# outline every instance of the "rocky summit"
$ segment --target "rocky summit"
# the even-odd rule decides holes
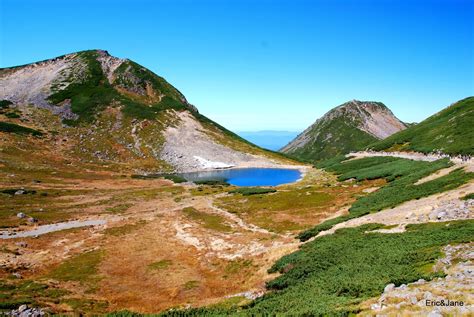
[[[281,152],[293,155],[299,158],[312,161],[329,158],[336,155],[347,153],[351,151],[364,149],[368,145],[378,140],[384,139],[393,134],[406,128],[406,124],[398,119],[387,106],[380,102],[351,100],[331,110],[304,131],[293,140],[281,149]]]

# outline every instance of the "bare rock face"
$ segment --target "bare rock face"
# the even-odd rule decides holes
[[[356,118],[360,117],[358,128],[370,134],[378,139],[383,139],[397,132],[406,128],[405,124],[395,117],[391,110],[381,103],[369,102],[364,102],[353,100],[347,105],[342,107],[341,111],[345,111]]]
[[[31,104],[41,108],[48,109],[64,118],[71,119],[75,118],[75,114],[70,111],[70,104],[66,102],[62,105],[54,106],[46,100],[51,93],[55,82],[62,82],[63,84],[58,88],[63,89],[69,84],[64,80],[72,68],[79,70],[80,66],[74,61],[76,54],[70,54],[54,59],[35,63],[20,67],[4,70],[0,74],[0,83],[1,99],[5,99],[11,101],[16,104]]]
[[[293,154],[302,158],[311,159],[327,158],[338,154],[342,154],[354,150],[358,150],[371,143],[378,140],[383,139],[397,132],[406,128],[406,125],[397,118],[383,103],[375,102],[352,100],[333,109],[328,112],[288,144],[280,150],[285,153]]]

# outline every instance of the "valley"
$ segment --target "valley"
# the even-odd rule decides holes
[[[126,309],[139,312],[154,312],[175,307],[208,305],[222,301],[227,296],[251,291],[259,294],[264,291],[264,282],[272,278],[265,270],[281,256],[297,249],[298,244],[292,236],[299,230],[314,225],[345,207],[366,189],[376,186],[377,182],[366,182],[360,186],[347,188],[337,182],[330,174],[315,170],[308,170],[304,179],[297,183],[275,187],[277,193],[246,196],[228,193],[235,186],[178,184],[162,179],[134,179],[108,172],[79,174],[58,178],[56,174],[37,176],[37,182],[21,183],[25,194],[2,194],[2,225],[11,227],[3,229],[25,231],[43,224],[74,220],[84,221],[99,220],[104,222],[96,225],[53,232],[36,236],[1,240],[2,287],[6,289],[32,283],[42,285],[39,292],[19,292],[8,298],[11,307],[28,302],[63,312],[72,311],[87,313]],[[11,188],[19,184],[11,177],[0,187]],[[249,301],[244,296],[229,297],[233,303]],[[299,206],[291,206],[292,199],[299,199]],[[17,211],[24,212],[26,218],[17,218]],[[28,217],[34,217],[36,223],[29,223]],[[59,293],[64,295],[55,297],[48,294]]]
[[[258,147],[201,114],[180,92],[161,77],[131,60],[117,58],[100,49],[68,54],[32,64],[0,69],[0,310],[14,314],[29,306],[51,314],[129,316],[156,314],[163,316],[230,315],[389,315],[426,313],[464,315],[473,313],[473,298],[465,292],[473,277],[471,252],[474,227],[472,120],[474,109],[474,97],[464,98],[418,124],[404,124],[381,102],[351,100],[329,111],[277,153]],[[426,300],[461,300],[467,306],[444,309],[427,307]],[[182,178],[194,173],[215,174],[216,179]],[[248,183],[233,182],[236,173]],[[249,183],[262,172],[261,183]],[[282,178],[276,170],[283,169],[289,174]]]

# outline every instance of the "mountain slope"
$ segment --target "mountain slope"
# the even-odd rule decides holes
[[[426,119],[420,123],[412,126],[370,146],[373,150],[385,150],[391,148],[397,150],[409,150],[427,153],[435,151],[440,151],[444,153],[456,155],[461,154],[474,155],[474,97],[469,97],[455,103]]]
[[[0,70],[0,97],[2,101],[0,121],[10,127],[0,129],[11,142],[29,142],[26,138],[18,139],[18,134],[13,138],[11,124],[18,126],[17,130],[33,129],[44,132],[43,138],[51,140],[46,144],[58,152],[58,156],[74,162],[105,164],[118,164],[122,167],[145,171],[190,171],[216,166],[271,166],[281,163],[292,163],[277,154],[260,149],[200,114],[194,106],[188,103],[185,97],[164,79],[131,60],[113,57],[103,50],[92,50],[69,54],[45,61]],[[186,137],[170,137],[175,133],[174,128]]]
[[[369,102],[353,100],[341,105],[327,112],[323,117],[319,119],[291,142],[281,149],[281,152],[293,155],[299,158],[313,161],[328,158],[340,154],[347,153],[354,150],[359,150],[364,148],[377,140],[383,139],[398,131],[405,129],[406,125],[393,115],[393,114],[384,104],[377,102]]]

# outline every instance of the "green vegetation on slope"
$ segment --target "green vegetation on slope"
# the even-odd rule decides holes
[[[185,105],[183,101],[184,97],[177,89],[172,86],[163,78],[155,74],[133,61],[127,60],[120,65],[115,72],[115,76],[114,84],[115,84],[126,89],[134,90],[139,89],[146,91],[149,84],[155,92],[159,92],[165,96],[167,105],[180,106],[184,109]]]
[[[26,127],[12,123],[0,121],[0,132],[12,133],[21,134],[30,134],[34,136],[41,136],[43,133],[37,130]]]
[[[346,315],[351,312],[357,312],[356,305],[367,299],[382,294],[385,285],[392,283],[397,285],[413,282],[421,278],[428,280],[443,274],[427,270],[426,266],[432,263],[441,256],[441,247],[450,243],[472,242],[474,230],[474,221],[458,221],[460,222],[428,224],[408,226],[407,232],[399,234],[365,233],[365,232],[383,227],[379,225],[367,225],[356,228],[339,230],[335,234],[323,237],[303,245],[300,250],[282,258],[271,268],[271,272],[280,271],[282,275],[268,283],[268,288],[278,290],[255,301],[249,311],[254,314],[267,314],[288,313],[292,315]]]
[[[140,179],[155,179],[162,178],[173,181],[175,183],[180,183],[187,182],[187,180],[183,177],[177,174],[169,173],[160,173],[158,174],[149,174],[145,175],[135,174],[131,175],[131,178]]]
[[[20,305],[27,304],[31,304],[35,306],[40,306],[44,303],[53,301],[58,302],[60,298],[69,293],[69,291],[52,286],[28,280],[20,280],[12,279],[8,281],[4,280],[0,281],[0,310],[6,310],[17,309]]]
[[[283,273],[279,277],[267,283],[267,287],[273,291],[243,307],[223,308],[217,307],[197,308],[185,310],[170,310],[157,316],[263,316],[270,315],[313,316],[345,316],[359,311],[358,305],[368,299],[380,295],[386,285],[392,283],[399,285],[414,282],[420,279],[430,280],[444,275],[444,272],[435,272],[430,269],[437,259],[442,256],[441,248],[448,244],[472,242],[474,230],[474,221],[469,220],[446,223],[433,223],[407,226],[406,232],[387,234],[375,232],[368,232],[384,227],[377,224],[370,224],[359,227],[338,230],[335,234],[322,237],[303,245],[301,249],[278,260],[269,271]],[[128,312],[118,312],[107,316],[142,316],[144,315]]]
[[[98,276],[98,267],[103,256],[103,251],[99,250],[95,250],[84,253],[78,255],[64,262],[58,267],[50,274],[51,278],[64,281],[77,281],[90,286],[94,286],[100,278]]]
[[[312,162],[333,157],[340,154],[348,153],[352,151],[361,150],[365,149],[369,145],[376,141],[377,139],[369,134],[357,128],[354,124],[354,122],[344,117],[337,117],[318,127],[315,131],[310,131],[311,135],[318,135],[317,137],[306,144],[302,147],[288,153],[303,160]],[[331,135],[330,139],[324,139],[329,135]]]
[[[439,150],[448,154],[465,154],[474,155],[474,145],[472,141],[474,138],[474,97],[469,97],[459,101],[416,125],[412,126],[370,146],[373,150],[384,150],[392,148],[398,150],[409,150],[427,153]]]
[[[100,63],[97,59],[98,55],[98,51],[84,51],[78,53],[78,57],[87,64],[85,77],[78,82],[73,82],[64,89],[57,91],[49,96],[49,101],[56,105],[68,99],[71,101],[71,109],[75,114],[79,115],[79,121],[91,122],[97,113],[115,101],[119,102],[124,105],[122,110],[124,114],[133,118],[144,119],[154,119],[161,110],[168,109],[172,109],[181,110],[186,109],[184,103],[179,99],[180,93],[169,84],[162,78],[133,62],[129,61],[124,62],[116,71],[117,78],[116,81],[118,87],[129,88],[134,84],[136,89],[142,88],[146,90],[146,85],[151,84],[154,90],[153,93],[157,95],[162,94],[166,95],[159,102],[155,102],[151,105],[144,101],[139,100],[130,96],[122,94],[111,85],[102,70]],[[67,120],[67,124],[78,124],[72,120]],[[128,78],[132,78],[139,82],[130,82]]]
[[[316,235],[321,231],[327,230],[338,223],[384,209],[396,206],[406,201],[417,199],[448,190],[453,189],[465,183],[474,177],[474,173],[465,173],[462,169],[457,169],[442,177],[417,185],[414,184],[420,179],[433,173],[439,169],[448,167],[452,164],[446,159],[440,160],[433,162],[416,161],[398,158],[388,157],[373,157],[337,163],[331,166],[326,167],[326,169],[341,175],[337,178],[341,181],[347,180],[353,178],[359,181],[363,180],[383,178],[390,182],[378,190],[364,197],[359,198],[349,209],[349,214],[328,220],[318,225],[313,228],[303,232],[298,236],[303,242]]]
[[[240,194],[244,196],[255,195],[265,194],[269,193],[273,193],[277,191],[277,190],[270,188],[250,187],[243,187],[245,188],[240,188],[229,191],[229,193],[236,194]]]
[[[58,104],[68,99],[71,101],[71,111],[80,116],[80,120],[91,121],[96,113],[103,109],[113,101],[117,97],[117,93],[110,85],[104,75],[99,61],[97,61],[98,53],[95,51],[84,51],[77,54],[87,65],[87,72],[84,78],[79,82],[74,82],[70,84],[64,89],[56,92],[49,96],[49,101],[54,104]],[[73,125],[73,121],[69,120],[68,123]]]
[[[215,214],[206,213],[198,210],[193,207],[183,207],[183,213],[189,218],[195,221],[200,222],[203,226],[205,228],[222,232],[230,232],[232,228],[225,223],[225,219],[222,216]]]

